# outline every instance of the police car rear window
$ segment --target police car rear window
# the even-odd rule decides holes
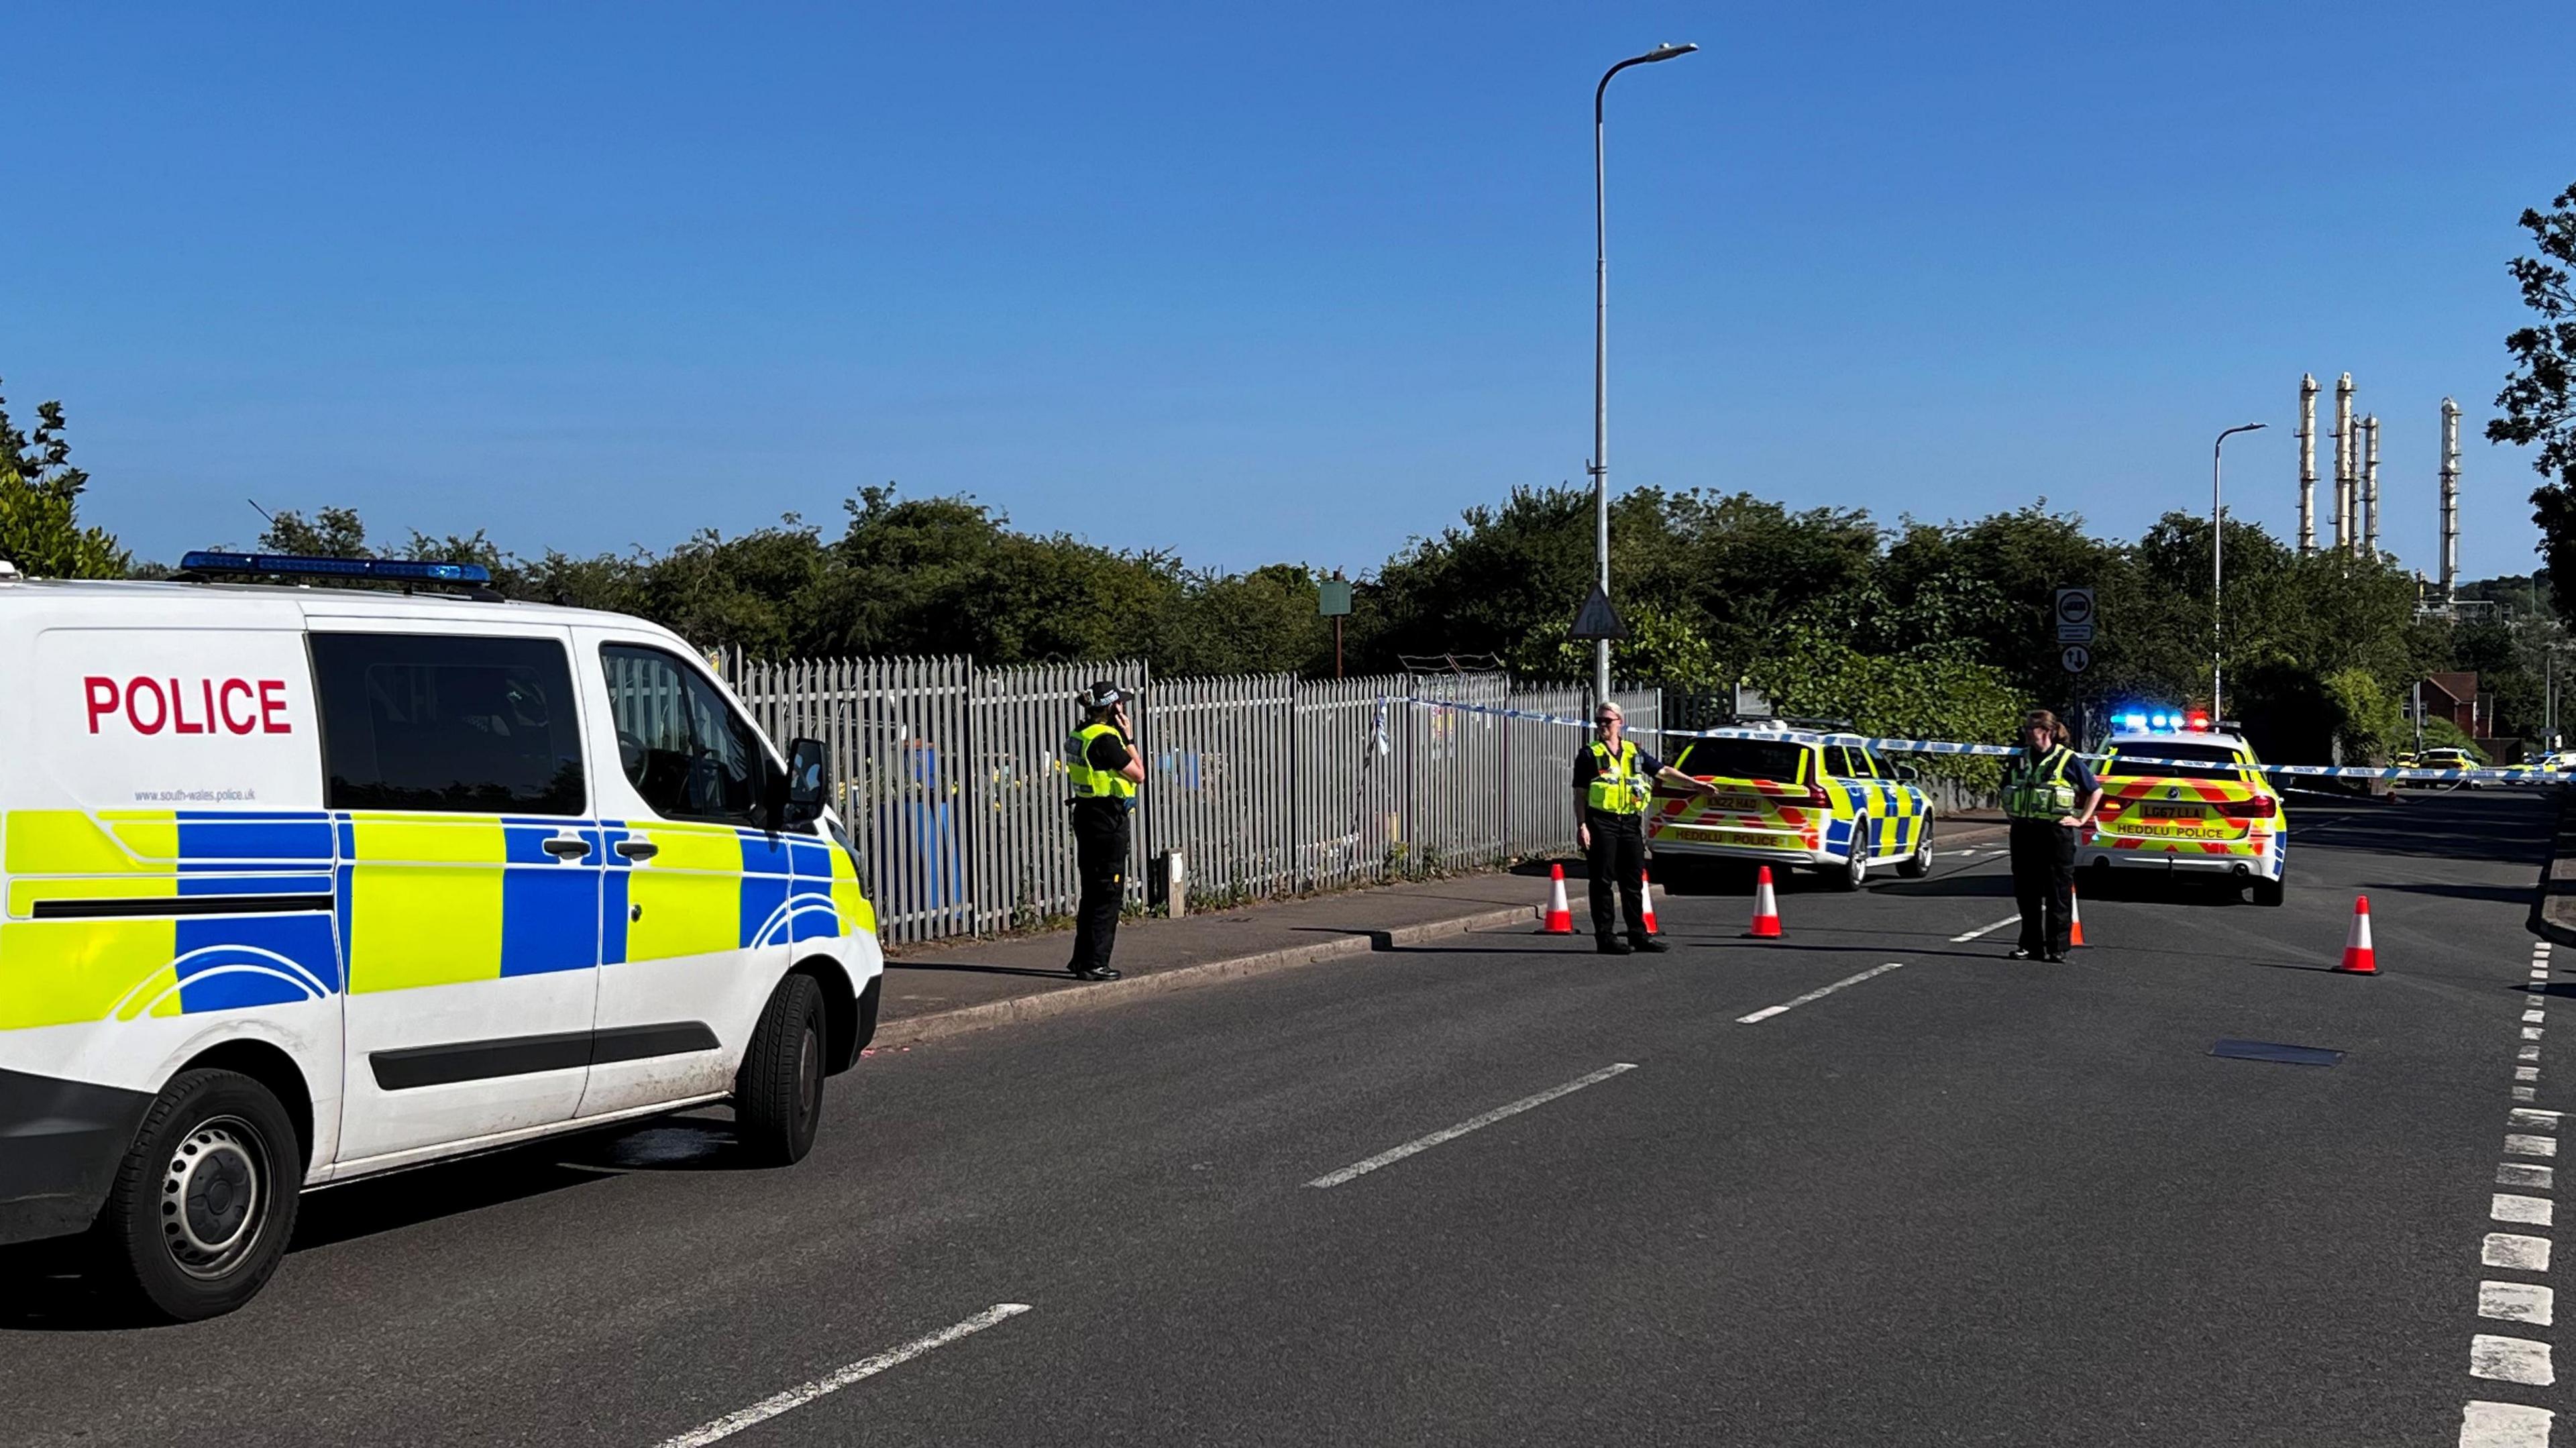
[[[570,672],[564,647],[543,639],[318,633],[311,636],[320,707],[329,808],[575,816],[583,811],[586,787]]]
[[[2102,773],[2124,777],[2188,778],[2235,782],[2240,779],[2241,767],[2232,748],[2206,744],[2160,741],[2116,746]],[[2126,758],[2183,761],[2175,764],[2128,764]]]
[[[1674,763],[1685,774],[1709,778],[1769,780],[1785,784],[1799,781],[1801,761],[1809,750],[1806,745],[1785,741],[1715,738],[1694,740]]]

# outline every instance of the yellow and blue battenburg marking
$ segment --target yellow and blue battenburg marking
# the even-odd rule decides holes
[[[827,841],[718,826],[385,812],[244,813],[15,811],[0,818],[0,860],[11,878],[0,933],[0,1029],[224,1010],[325,998],[337,992],[400,990],[829,938],[874,929],[874,919],[846,855]],[[162,915],[148,901],[240,900],[239,912],[176,902]],[[586,848],[569,861],[547,851],[548,840],[577,837]],[[640,861],[615,848],[630,840],[655,847]]]

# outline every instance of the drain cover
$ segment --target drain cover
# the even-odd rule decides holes
[[[2222,1039],[2213,1046],[2210,1054],[2216,1057],[2330,1067],[2338,1063],[2345,1053],[2339,1050],[2245,1040]]]

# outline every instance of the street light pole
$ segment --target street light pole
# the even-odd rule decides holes
[[[1608,84],[1617,73],[1632,66],[1667,60],[1697,50],[1695,43],[1661,44],[1652,51],[1620,61],[1605,72],[1596,88],[1595,115],[1596,207],[1596,299],[1595,442],[1590,467],[1595,493],[1597,582],[1606,598],[1610,582],[1607,484],[1606,321],[1606,183],[1604,161],[1604,101]],[[1596,704],[1610,695],[1610,642],[1607,638],[1595,640],[1594,693]]]
[[[2223,716],[2221,691],[2222,671],[2221,613],[2223,602],[2223,511],[2221,491],[2221,463],[2224,441],[2233,434],[2265,429],[2266,423],[2251,423],[2221,431],[2213,445],[2212,565],[2213,571],[2213,651],[2210,719],[2213,728],[2218,727]]]

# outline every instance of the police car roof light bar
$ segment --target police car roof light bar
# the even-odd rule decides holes
[[[480,564],[439,561],[366,558],[352,559],[297,555],[254,554],[203,550],[187,552],[180,562],[181,575],[245,575],[355,579],[426,584],[489,585],[490,571]]]

